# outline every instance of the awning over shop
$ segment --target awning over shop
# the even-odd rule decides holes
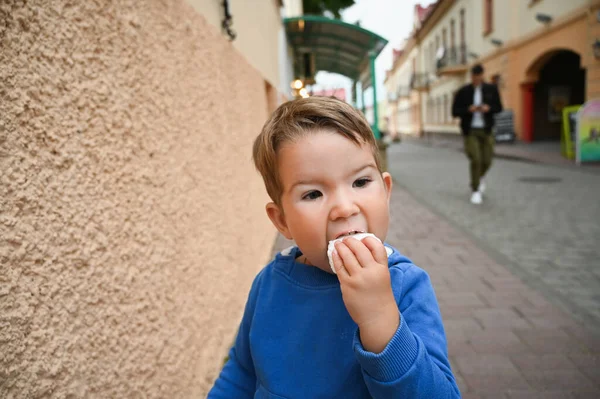
[[[343,21],[320,16],[305,15],[305,16],[284,19],[284,24],[288,40],[294,51],[294,66],[296,78],[311,79],[316,72],[323,71],[338,73],[361,83],[362,93],[368,87],[373,86],[374,98],[374,134],[379,138],[377,115],[376,86],[372,84],[375,80],[375,59],[387,44],[387,40],[374,33],[354,24],[347,23]]]
[[[354,24],[319,16],[306,15],[304,16],[285,19],[284,24],[289,42],[294,50],[296,64],[299,69],[304,65],[304,54],[314,54],[315,72],[326,71],[341,74],[355,81],[361,79],[361,72],[369,72],[369,56],[377,57],[387,43],[385,39],[372,32]],[[365,81],[361,82],[367,87],[371,84],[371,76],[364,76]]]

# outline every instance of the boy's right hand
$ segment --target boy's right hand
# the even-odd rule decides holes
[[[339,278],[344,303],[350,315],[359,328],[361,341],[365,349],[374,353],[380,353],[387,345],[397,330],[400,320],[398,308],[392,290],[386,250],[382,243],[372,237],[368,237],[361,241],[349,237],[340,242],[336,243],[333,255],[334,266]]]

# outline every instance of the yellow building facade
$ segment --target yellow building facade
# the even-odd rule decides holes
[[[479,62],[485,67],[487,81],[497,82],[505,108],[512,111],[514,118],[514,129],[517,137],[525,141],[558,140],[561,132],[560,107],[567,105],[576,105],[600,95],[600,44],[594,45],[600,38],[600,2],[596,0],[538,0],[534,1],[516,0],[503,1],[493,0],[440,0],[408,41],[403,53],[418,51],[419,55],[415,67],[412,90],[417,94],[412,102],[420,111],[420,128],[409,128],[411,134],[459,134],[458,124],[450,114],[452,98],[457,89],[470,81],[469,68]],[[399,58],[389,73],[390,77],[396,75],[411,62],[408,58]]]

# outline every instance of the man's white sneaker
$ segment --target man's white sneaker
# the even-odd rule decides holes
[[[481,179],[479,184],[478,191],[479,192],[482,194],[485,192],[486,188],[485,182],[482,180]]]
[[[482,203],[482,197],[480,192],[478,191],[474,192],[473,192],[470,200],[472,204],[476,204],[478,205]]]

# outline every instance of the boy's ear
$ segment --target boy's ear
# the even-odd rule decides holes
[[[391,197],[391,193],[393,184],[393,182],[391,174],[387,172],[382,172],[382,177],[387,196],[388,204],[389,202]]]
[[[283,211],[279,206],[272,202],[271,202],[266,205],[266,211],[268,216],[273,224],[281,234],[289,240],[293,239],[288,228]]]

